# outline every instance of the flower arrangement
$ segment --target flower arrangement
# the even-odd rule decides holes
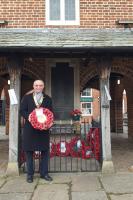
[[[70,115],[71,113],[71,116],[81,116],[82,112],[78,109],[73,109],[75,110],[71,111]]]
[[[80,117],[82,113],[79,109],[73,109],[75,110],[71,111],[70,115],[72,116],[73,120],[77,121],[80,120]]]

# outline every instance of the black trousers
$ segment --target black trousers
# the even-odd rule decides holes
[[[49,154],[49,150],[45,150],[47,151],[41,151],[41,154],[39,166],[39,171],[41,176],[46,176],[44,175],[48,174],[48,166]],[[26,158],[27,174],[30,175],[34,176],[32,175],[34,175],[34,169],[33,154],[35,152],[31,151],[27,151],[25,152]]]

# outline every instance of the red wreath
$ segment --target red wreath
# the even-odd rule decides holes
[[[84,146],[82,150],[82,158],[85,159],[91,158],[94,157],[93,151],[92,150],[90,146]]]
[[[84,141],[81,141],[81,139],[77,137],[76,137],[72,139],[70,143],[70,155],[73,157],[81,157],[82,149],[84,145]]]
[[[56,146],[56,152],[57,156],[59,156],[64,157],[69,155],[70,153],[70,148],[69,143],[65,141],[63,141],[59,142]]]
[[[42,123],[38,121],[38,119],[36,115],[36,109],[31,112],[30,117],[30,122],[32,126],[36,129],[43,130],[48,130],[53,124],[54,118],[53,114],[49,109],[45,108],[40,107],[42,108],[40,109],[43,109],[43,114],[45,115],[43,115],[46,119],[46,121]]]
[[[99,129],[97,128],[91,128],[90,131],[87,136],[87,141],[89,145],[90,145],[93,152],[94,156],[96,159],[97,160],[101,159],[100,158],[100,140]]]
[[[51,158],[55,156],[56,154],[56,145],[54,143],[50,142],[50,156]]]

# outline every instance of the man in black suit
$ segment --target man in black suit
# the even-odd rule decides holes
[[[44,82],[41,80],[35,80],[33,84],[33,92],[29,94],[27,94],[23,97],[20,108],[20,112],[24,119],[25,119],[25,123],[23,128],[22,141],[22,148],[25,153],[26,157],[27,173],[27,182],[31,183],[32,182],[33,182],[34,169],[33,164],[33,155],[34,151],[39,151],[41,152],[40,171],[40,177],[48,181],[52,181],[52,178],[49,176],[48,171],[49,148],[50,139],[49,130],[41,130],[33,128],[33,127],[30,122],[30,115],[33,110],[40,107],[47,108],[51,111],[52,111],[52,102],[51,98],[47,95],[43,93],[44,86]]]

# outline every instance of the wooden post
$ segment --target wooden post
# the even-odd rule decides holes
[[[12,56],[9,60],[8,64],[8,68],[10,77],[10,89],[14,89],[18,102],[19,103],[15,105],[11,105],[10,103],[9,121],[9,157],[7,171],[7,175],[19,175],[18,158],[18,146],[19,128],[19,114],[20,100],[20,96],[21,78],[21,70],[22,62],[21,58]]]
[[[110,125],[110,102],[109,97],[107,94],[108,91],[109,93],[109,81],[111,66],[111,61],[110,57],[105,57],[107,58],[102,57],[99,61],[99,67],[98,69],[100,73],[100,90],[101,96],[100,94],[101,102],[101,123],[102,141],[102,151],[103,159],[102,172],[105,173],[114,172],[113,161],[112,163],[111,146],[111,142]]]

